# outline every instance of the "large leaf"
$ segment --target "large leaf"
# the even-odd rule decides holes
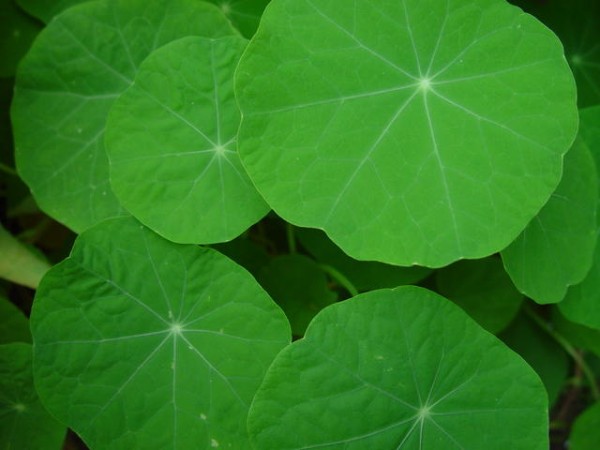
[[[346,277],[358,291],[364,291],[382,288],[391,288],[403,285],[416,283],[430,274],[431,270],[423,267],[401,267],[370,261],[358,261],[348,256],[338,247],[320,230],[304,228],[296,228],[296,234],[301,244],[321,263],[332,267]]]
[[[518,235],[548,199],[561,177],[562,158],[574,140],[577,124],[575,84],[557,37],[532,17],[501,0],[404,0],[381,2],[337,0],[273,0],[264,13],[261,25],[241,60],[236,77],[236,88],[243,118],[239,138],[240,155],[249,175],[272,208],[284,219],[301,226],[321,228],[347,253],[356,258],[406,265],[441,266],[458,259],[484,257],[505,247]]]
[[[167,44],[150,55],[140,66],[133,85],[113,104],[107,121],[105,143],[109,159],[111,187],[123,206],[147,226],[172,241],[183,243],[215,243],[233,239],[265,215],[269,209],[257,192],[244,171],[236,151],[236,138],[240,115],[233,93],[233,74],[246,43],[242,37],[232,36],[219,39],[188,37]]]
[[[515,288],[505,271],[499,258],[491,257],[481,260],[472,260],[460,261],[436,272],[436,283],[440,293],[458,305],[483,327],[493,333],[497,333],[506,327],[518,313],[523,297]]]
[[[31,327],[35,346],[34,373],[39,394],[49,411],[76,431],[91,448],[189,449],[217,446],[243,449],[249,447],[245,423],[249,404],[267,368],[276,354],[290,339],[289,325],[283,313],[245,270],[214,250],[174,244],[159,237],[131,219],[116,219],[101,223],[79,237],[69,258],[51,269],[40,285],[31,315]]]
[[[528,365],[493,336],[482,329],[454,304],[429,291],[415,287],[401,287],[393,290],[372,291],[326,308],[312,321],[304,338],[291,344],[276,357],[254,399],[249,415],[249,429],[256,448],[281,450],[318,448],[337,449],[432,449],[540,450],[548,448],[546,395],[541,381]]]
[[[66,431],[66,427],[51,417],[41,404],[34,388],[32,373],[32,348],[30,344],[20,343],[0,345],[0,448],[8,450],[61,450]]]
[[[217,7],[195,0],[164,0],[149,3],[143,0],[101,0],[74,6],[56,17],[40,34],[23,60],[17,74],[15,95],[11,111],[16,147],[17,168],[43,210],[76,231],[80,231],[105,218],[122,214],[122,210],[109,186],[107,158],[104,151],[103,140],[106,117],[113,102],[132,82],[141,61],[155,49],[173,40],[190,35],[215,37],[235,33]]]
[[[569,437],[569,450],[597,450],[600,439],[600,403],[597,403],[587,409],[574,421],[570,436]]]
[[[591,266],[596,243],[597,227],[596,208],[598,200],[598,177],[593,159],[584,141],[579,138],[565,157],[563,177],[557,189],[540,212],[525,229],[516,240],[501,252],[502,258],[507,271],[515,285],[521,292],[539,303],[556,303],[564,298],[569,286],[579,283],[585,278]]]
[[[249,38],[253,36],[257,28],[263,11],[270,0],[207,0],[220,7],[222,11],[240,31],[243,35]]]

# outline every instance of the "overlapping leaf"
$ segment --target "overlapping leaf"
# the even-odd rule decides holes
[[[218,6],[221,10],[231,21],[242,34],[249,38],[253,36],[257,28],[263,11],[270,0],[207,0]]]
[[[577,284],[585,278],[591,267],[596,243],[597,227],[596,208],[598,200],[598,177],[594,161],[583,139],[578,139],[566,156],[562,180],[548,202],[517,239],[501,252],[502,258],[507,271],[517,288],[523,293],[539,303],[557,303],[564,298],[569,286]]]
[[[297,225],[323,229],[351,257],[405,265],[441,266],[458,259],[484,257],[507,246],[542,207],[560,180],[563,156],[572,144],[577,128],[575,84],[557,37],[535,19],[501,0],[462,1],[414,0],[375,2],[336,0],[272,0],[237,70],[236,87],[243,118],[239,136],[239,154],[251,178],[272,208],[283,218]]]
[[[189,37],[167,44],[150,55],[140,66],[133,85],[113,104],[107,121],[105,142],[109,159],[111,187],[123,206],[144,224],[170,240],[182,243],[210,243],[227,241],[236,237],[267,213],[268,208],[246,175],[236,151],[236,138],[240,115],[233,93],[233,73],[246,42],[242,37],[234,36],[217,39]]]
[[[42,210],[76,231],[81,231],[105,218],[122,214],[122,209],[109,187],[107,158],[104,151],[103,140],[106,117],[113,102],[132,82],[141,61],[155,49],[173,40],[190,35],[216,37],[236,33],[221,12],[212,5],[194,0],[175,0],[151,2],[140,0],[101,0],[74,6],[55,18],[37,38],[19,68],[11,113],[15,138],[17,166],[20,174],[31,189]]]
[[[357,449],[437,449],[541,450],[548,448],[546,395],[538,376],[521,359],[449,301],[421,288],[402,287],[394,290],[373,291],[325,308],[311,323],[304,338],[291,344],[276,357],[254,399],[249,415],[249,429],[256,448],[277,450],[320,448],[352,450]]]
[[[80,235],[69,258],[56,266],[47,274],[39,288],[32,313],[31,324],[35,347],[34,372],[38,391],[49,411],[76,431],[91,448],[187,449],[216,447],[245,449],[249,447],[245,423],[249,404],[273,357],[290,339],[289,325],[282,312],[246,271],[214,250],[173,244],[161,238],[131,219],[116,219],[104,222]]]

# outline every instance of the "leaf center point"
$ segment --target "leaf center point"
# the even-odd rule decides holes
[[[422,77],[424,78],[420,78],[418,84],[419,89],[425,92],[431,89],[431,82],[430,78],[426,77]]]
[[[426,405],[421,407],[420,407],[418,411],[417,412],[419,420],[423,421],[424,420],[430,416],[430,407]]]
[[[170,329],[171,334],[181,335],[179,334],[181,334],[183,330],[183,326],[180,324],[176,322],[171,324]]]

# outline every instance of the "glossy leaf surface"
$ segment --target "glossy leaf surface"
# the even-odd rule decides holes
[[[38,392],[50,411],[76,431],[91,448],[191,449],[196,448],[247,448],[246,415],[253,396],[275,354],[290,341],[289,325],[283,313],[245,270],[214,250],[173,244],[161,238],[131,219],[104,221],[79,237],[69,258],[56,266],[47,274],[39,288],[32,313],[31,324],[35,347],[34,370]]]
[[[480,327],[454,304],[430,291],[415,287],[401,287],[394,290],[373,291],[325,308],[310,324],[304,338],[293,343],[279,354],[270,368],[252,404],[249,419],[249,429],[256,448],[280,450],[318,448],[354,450],[359,449],[503,449],[544,450],[548,448],[546,395],[541,381],[529,366],[497,339]]]
[[[501,0],[460,1],[408,0],[390,2],[287,0],[273,0],[264,13],[261,25],[240,62],[236,77],[236,90],[243,116],[239,137],[239,150],[244,166],[267,202],[282,218],[296,225],[323,229],[344,251],[355,258],[404,265],[442,266],[461,258],[477,258],[499,251],[517,236],[548,199],[561,177],[562,158],[573,142],[577,127],[575,84],[557,37],[532,17]]]
[[[133,85],[113,104],[107,122],[105,144],[109,159],[111,187],[123,206],[145,225],[172,241],[182,243],[211,243],[228,241],[239,235],[266,214],[269,208],[256,191],[241,165],[236,149],[236,138],[240,115],[233,93],[233,73],[246,42],[242,37],[233,36],[217,39],[190,37],[169,43],[151,54],[140,66]]]

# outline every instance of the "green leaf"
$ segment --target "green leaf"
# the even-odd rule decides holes
[[[47,261],[27,247],[6,230],[0,224],[0,277],[19,284],[35,289],[38,285],[41,279],[50,267]]]
[[[10,301],[0,294],[0,344],[3,344],[15,342],[31,342],[31,335],[29,329],[29,324],[27,319],[23,313]]]
[[[579,110],[580,122],[579,136],[587,145],[590,150],[596,164],[596,169],[600,168],[600,105],[582,109]],[[600,203],[600,183],[599,186],[599,194],[598,198]],[[597,217],[600,218],[600,213]]]
[[[530,319],[520,314],[508,328],[503,331],[499,336],[507,345],[521,356],[537,373],[544,383],[549,400],[549,404],[553,405],[556,400],[567,379],[570,361],[563,349]]]
[[[335,0],[273,0],[265,12],[260,27],[241,60],[236,74],[236,90],[243,118],[239,136],[239,155],[255,185],[278,215],[296,225],[322,229],[351,257],[403,265],[442,266],[461,258],[478,258],[499,251],[511,242],[542,207],[557,186],[561,175],[562,159],[576,137],[577,121],[575,84],[557,37],[533,18],[501,0],[466,2],[462,0],[409,0],[382,2]]]
[[[51,19],[59,13],[70,7],[90,0],[15,0],[18,5],[25,11],[31,15],[46,23],[50,22]]]
[[[598,177],[593,159],[584,141],[579,138],[565,157],[563,177],[558,187],[544,207],[513,243],[501,252],[503,262],[507,271],[515,285],[521,292],[541,304],[559,302],[565,297],[568,287],[582,281],[590,270],[597,237],[597,224],[596,211],[598,199]]]
[[[319,311],[337,300],[337,295],[328,288],[325,272],[311,259],[305,256],[297,254],[279,256],[273,259],[262,269],[257,278],[259,282],[270,295],[282,308],[286,314],[291,324],[293,335],[302,336],[311,320]]]
[[[0,448],[4,449],[43,450],[61,450],[66,431],[66,427],[58,422],[46,412],[39,400],[33,385],[32,368],[32,348],[30,344],[20,343],[0,344],[0,417]]]
[[[13,0],[0,0],[0,62],[0,77],[10,77],[14,76],[17,65],[29,48],[33,40],[41,29],[40,24],[24,13],[17,7]]]
[[[115,99],[131,85],[141,61],[155,49],[173,40],[190,35],[216,37],[235,33],[226,19],[215,6],[194,0],[175,0],[149,3],[143,0],[100,0],[75,6],[56,17],[37,38],[19,68],[11,113],[15,138],[17,167],[21,176],[29,186],[41,209],[79,233],[102,219],[124,214],[109,186],[108,164],[103,145],[104,128],[108,112]]]
[[[423,267],[399,267],[377,262],[358,261],[348,256],[328,238],[326,234],[319,230],[304,228],[297,228],[296,233],[300,242],[319,262],[333,267],[347,277],[359,291],[364,291],[382,288],[391,288],[403,285],[416,283],[430,274],[431,270]]]
[[[580,349],[593,352],[595,354],[600,358],[600,330],[591,328],[572,322],[564,317],[558,309],[552,309],[552,323],[558,333],[568,340],[571,345]]]
[[[578,92],[578,102],[581,108],[600,103],[600,45],[600,29],[598,25],[600,17],[600,3],[596,1],[582,0],[572,0],[566,1],[554,0],[550,1],[538,0],[510,0],[538,18],[553,30],[557,34],[564,46],[566,56],[577,82]]]
[[[31,324],[34,343],[34,373],[39,394],[50,411],[77,432],[91,448],[141,448],[180,449],[221,447],[249,448],[245,424],[248,407],[274,355],[290,341],[289,325],[283,313],[245,270],[214,250],[192,246],[176,245],[159,237],[131,219],[117,219],[104,222],[82,234],[77,240],[70,257],[53,268],[42,281],[33,306]]]
[[[340,449],[394,449],[398,448],[443,449],[507,449],[540,450],[548,448],[546,395],[539,379],[532,369],[493,336],[482,329],[455,305],[430,291],[415,287],[402,287],[392,290],[373,291],[323,309],[308,327],[305,338],[291,344],[276,357],[254,399],[249,415],[249,430],[256,448],[279,450],[317,448]]]
[[[579,416],[575,419],[569,438],[569,450],[597,450],[600,439],[600,403],[597,403],[587,409]]]
[[[221,10],[230,20],[233,24],[242,34],[248,38],[253,36],[257,28],[264,9],[271,0],[207,0],[218,6]]]
[[[232,36],[219,39],[189,37],[167,44],[150,55],[140,66],[134,83],[112,106],[106,126],[105,143],[109,159],[111,187],[123,206],[145,225],[172,241],[182,243],[211,243],[228,241],[239,235],[266,214],[269,209],[257,192],[242,167],[236,149],[236,136],[241,116],[233,94],[233,72],[247,43],[242,37]]]
[[[515,288],[505,271],[499,258],[491,257],[481,260],[470,260],[460,261],[448,267],[436,272],[436,282],[440,293],[451,300],[459,306],[485,329],[496,334],[506,327],[518,313],[523,297]]]

